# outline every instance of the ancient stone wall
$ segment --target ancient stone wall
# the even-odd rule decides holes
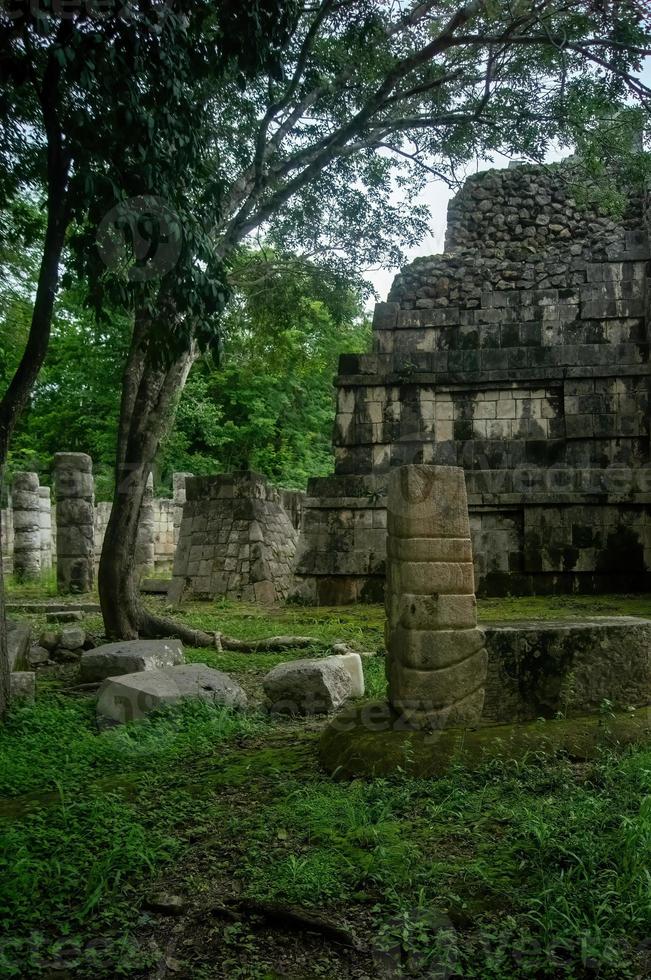
[[[154,497],[150,504],[150,511],[148,515],[149,526],[146,535],[149,540],[149,552],[153,544],[153,566],[149,569],[155,573],[168,572],[172,569],[185,498],[185,478],[191,474],[174,473],[173,477],[176,496],[172,499]],[[95,504],[95,563],[98,564],[103,544],[104,537],[112,506],[111,501],[100,501]],[[176,478],[183,477],[182,482]],[[151,563],[151,553],[148,559]]]
[[[647,283],[649,252],[645,211],[637,194],[622,221],[578,212],[548,192],[549,171],[523,168],[473,177],[451,206],[450,243],[460,243],[447,254],[416,260],[396,278],[386,303],[376,305],[372,354],[341,356],[334,444],[337,476],[309,482],[297,571],[300,593],[327,602],[378,597],[384,578],[384,552],[372,531],[384,506],[388,471],[397,464],[420,462],[463,466],[466,474],[478,592],[641,590],[651,586],[651,461],[649,453],[649,329]],[[520,223],[494,224],[494,215],[513,205]],[[539,221],[563,213],[567,222],[560,231],[554,226],[562,220]],[[353,524],[359,533],[341,533]]]
[[[186,481],[186,501],[174,563],[172,584],[168,595],[171,601],[179,601],[182,597],[203,598],[225,597],[269,602],[285,599],[290,589],[297,538],[297,532],[281,503],[280,493],[260,475],[248,472],[191,478]]]
[[[566,254],[568,246],[579,241],[589,242],[591,249],[618,239],[622,231],[639,229],[643,200],[642,192],[629,194],[623,216],[615,218],[585,205],[585,201],[600,194],[600,190],[570,158],[562,163],[545,166],[521,165],[503,170],[484,171],[468,178],[459,192],[451,201],[448,209],[445,248],[446,254],[456,249],[476,247],[481,249],[497,247],[507,254],[524,248],[533,254],[546,253]]]

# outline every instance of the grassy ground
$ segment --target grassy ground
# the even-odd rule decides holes
[[[258,709],[241,716],[193,703],[138,724],[98,734],[90,697],[67,691],[71,669],[40,674],[37,704],[15,707],[0,737],[0,977],[273,978],[477,977],[498,980],[523,977],[630,978],[651,975],[648,938],[651,913],[651,747],[606,754],[590,765],[532,758],[524,765],[493,765],[473,773],[458,770],[442,780],[333,781],[318,770],[315,745],[322,722],[273,721]],[[270,611],[221,603],[188,607],[183,615],[190,623],[248,638],[284,632],[315,636],[315,654],[338,638],[370,651],[381,647],[383,617],[380,608],[320,609],[299,606]],[[482,620],[621,614],[651,615],[651,597],[602,597],[598,599],[492,600],[479,604]],[[289,655],[238,654],[193,649],[187,656],[230,671],[257,700],[261,675]],[[324,927],[313,931],[256,917],[261,902],[315,912],[349,931],[355,948],[336,942]],[[383,660],[364,659],[370,696],[382,695]],[[100,632],[99,619],[87,616],[86,627]],[[176,896],[182,907],[161,912]]]

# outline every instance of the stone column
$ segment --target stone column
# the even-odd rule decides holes
[[[149,474],[147,481],[140,510],[136,546],[136,576],[137,582],[153,574],[155,569],[155,533],[153,475]]]
[[[52,567],[52,521],[51,510],[50,487],[42,486],[39,488],[40,526],[41,571],[50,571]]]
[[[82,593],[92,590],[94,578],[94,485],[91,456],[81,453],[56,453],[55,458],[55,476],[57,539],[57,583],[59,593]]]
[[[183,508],[186,501],[186,479],[193,475],[188,472],[175,472],[172,477],[173,482],[174,520],[174,542],[176,547],[178,541],[183,514]]]
[[[420,465],[407,465],[391,472],[388,483],[387,608],[387,670],[390,704],[416,728],[439,729],[477,724],[482,714],[487,664],[483,630],[477,628],[472,555],[464,473],[459,467]]]
[[[41,555],[39,482],[38,475],[33,472],[16,472],[13,478],[11,496],[13,515],[14,537],[13,570],[15,578],[19,581],[39,580],[41,572]]]

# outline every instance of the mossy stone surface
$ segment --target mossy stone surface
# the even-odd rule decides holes
[[[579,760],[593,759],[602,747],[651,741],[651,707],[625,713],[538,721],[522,724],[480,726],[475,729],[451,729],[435,732],[413,730],[383,702],[368,702],[361,705],[350,705],[333,719],[322,734],[319,745],[319,761],[329,773],[343,778],[378,777],[403,772],[418,777],[438,777],[456,765],[472,768],[494,760],[520,760],[532,753],[563,753]]]

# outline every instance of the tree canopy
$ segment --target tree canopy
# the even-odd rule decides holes
[[[174,427],[164,443],[155,465],[156,492],[169,493],[173,470],[210,473],[251,467],[284,486],[303,487],[308,476],[327,474],[332,469],[331,434],[334,412],[332,380],[341,351],[364,349],[368,342],[368,324],[363,314],[358,284],[342,280],[327,268],[275,252],[242,250],[231,270],[232,302],[223,315],[221,348],[196,362],[177,410]],[[97,498],[111,499],[122,378],[132,323],[119,309],[105,309],[99,320],[82,282],[72,282],[61,289],[56,303],[50,348],[24,417],[17,429],[9,459],[9,470],[37,468],[47,483],[55,451],[87,451],[94,459]],[[5,215],[6,236],[14,245],[3,254],[4,283],[0,333],[10,342],[0,354],[0,374],[6,378],[14,370],[27,330],[36,276],[33,244],[28,236],[42,231],[40,213],[21,199]]]

